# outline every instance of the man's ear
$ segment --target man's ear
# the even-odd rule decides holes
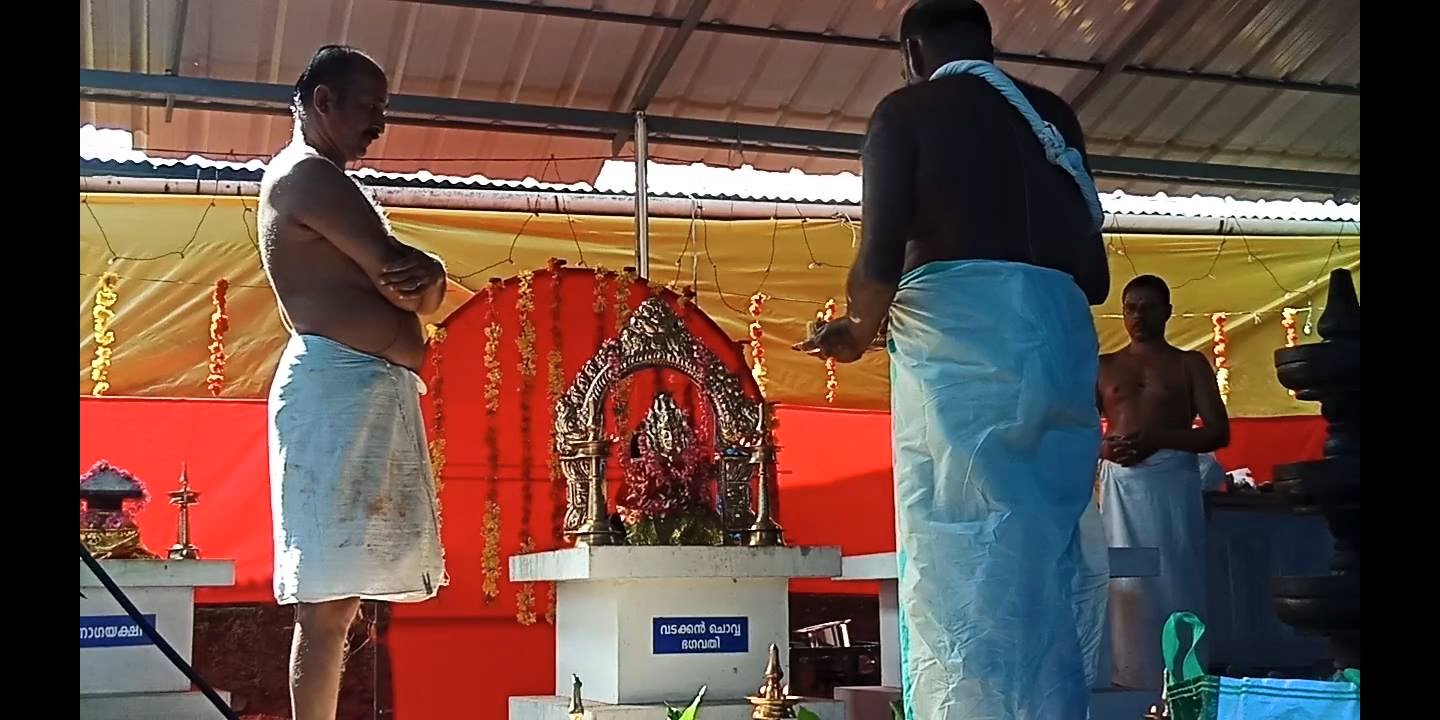
[[[908,38],[904,41],[905,51],[905,60],[911,83],[926,79],[924,64],[919,41],[914,38]]]
[[[312,97],[312,106],[318,114],[322,116],[327,115],[332,111],[335,100],[335,94],[330,87],[322,84],[317,86],[314,91]]]

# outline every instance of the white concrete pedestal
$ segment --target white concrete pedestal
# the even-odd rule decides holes
[[[517,696],[509,699],[509,720],[568,720],[569,698],[556,696]],[[587,702],[585,720],[665,720],[665,705],[656,704],[634,705],[617,705]],[[749,703],[733,701],[710,701],[708,699],[701,704],[699,716],[702,720],[751,720],[754,708]],[[839,701],[823,699],[807,699],[799,705],[814,712],[823,720],[845,720],[845,706]],[[688,704],[689,699],[670,703],[679,708]]]
[[[80,673],[81,719],[102,720],[221,717],[218,711],[198,693],[192,693],[189,679],[154,646],[100,582],[81,561],[80,572]],[[194,588],[234,584],[234,561],[101,560],[100,565],[187,664],[192,658]]]
[[[586,703],[615,706],[659,706],[664,702],[684,706],[702,685],[708,686],[703,717],[721,720],[719,707],[727,701],[741,701],[759,687],[771,643],[779,646],[784,667],[789,668],[788,580],[797,577],[834,577],[842,570],[838,548],[791,548],[618,546],[574,548],[511,557],[510,574],[512,582],[557,581],[555,697],[569,698],[572,674],[580,676]],[[511,718],[550,717],[526,708],[549,706],[540,700],[511,698]]]
[[[841,580],[879,580],[879,622],[881,637],[881,686],[838,687],[835,691],[835,699],[845,701],[847,709],[846,720],[890,720],[889,703],[901,697],[897,576],[899,568],[894,552],[844,557]],[[1132,720],[1145,712],[1156,694],[1149,691],[1133,691],[1110,687],[1094,688],[1091,701],[1091,720]],[[1113,548],[1109,550],[1110,577],[1150,577],[1159,575],[1158,548]],[[1107,614],[1101,660],[1102,667],[1109,668],[1109,627]],[[1138,712],[1130,712],[1131,707],[1139,707]]]

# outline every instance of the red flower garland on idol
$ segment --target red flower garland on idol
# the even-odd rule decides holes
[[[212,296],[213,311],[211,315],[209,332],[210,336],[208,373],[206,385],[212,397],[219,397],[223,388],[225,377],[225,369],[227,357],[224,347],[224,338],[229,328],[229,317],[227,313],[227,292],[229,288],[228,280],[221,278],[216,281]]]
[[[763,342],[764,332],[760,321],[764,308],[764,304],[770,297],[766,295],[758,292],[751,296],[748,309],[752,319],[749,328],[750,346],[752,362],[752,374],[763,398],[767,393],[768,383],[768,372]]]
[[[1228,403],[1228,398],[1230,394],[1230,369],[1228,363],[1228,337],[1226,329],[1227,317],[1226,313],[1215,313],[1211,315],[1213,348],[1216,381],[1223,402]]]
[[[826,384],[826,392],[825,397],[828,404],[833,404],[835,399],[838,387],[837,362],[833,357],[825,359]],[[823,311],[817,314],[819,320],[823,323],[828,323],[834,321],[836,315],[837,305],[834,298],[829,298],[825,303]]]

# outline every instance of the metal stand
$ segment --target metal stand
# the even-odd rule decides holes
[[[581,525],[567,534],[573,538],[576,546],[604,546],[618,544],[619,540],[610,525],[607,507],[605,476],[605,462],[612,442],[604,438],[592,438],[579,444],[577,458],[585,460],[589,471],[586,511]]]
[[[649,279],[648,194],[648,136],[645,112],[638,111],[635,118],[634,144],[636,149],[635,170],[635,197],[636,237],[635,256],[637,276],[643,279]]]
[[[769,402],[760,404],[760,419],[757,431],[758,442],[751,459],[752,464],[758,466],[758,497],[755,522],[745,531],[747,546],[784,546],[783,528],[774,520],[772,506],[773,479],[771,470],[774,466],[776,452],[771,431],[773,407]]]

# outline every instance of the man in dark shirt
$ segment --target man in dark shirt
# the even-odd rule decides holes
[[[847,316],[819,326],[800,349],[846,362],[859,358],[889,319],[899,575],[906,717],[931,719],[1084,720],[1088,703],[1072,590],[1079,558],[1077,526],[1090,498],[1101,436],[1094,396],[1099,347],[1088,305],[1103,302],[1110,286],[1097,199],[1084,159],[1081,131],[1073,112],[1053,93],[1009,79],[994,66],[989,23],[982,7],[969,0],[921,0],[906,12],[901,29],[909,85],[887,96],[873,113],[864,151],[863,240],[847,287]]]

